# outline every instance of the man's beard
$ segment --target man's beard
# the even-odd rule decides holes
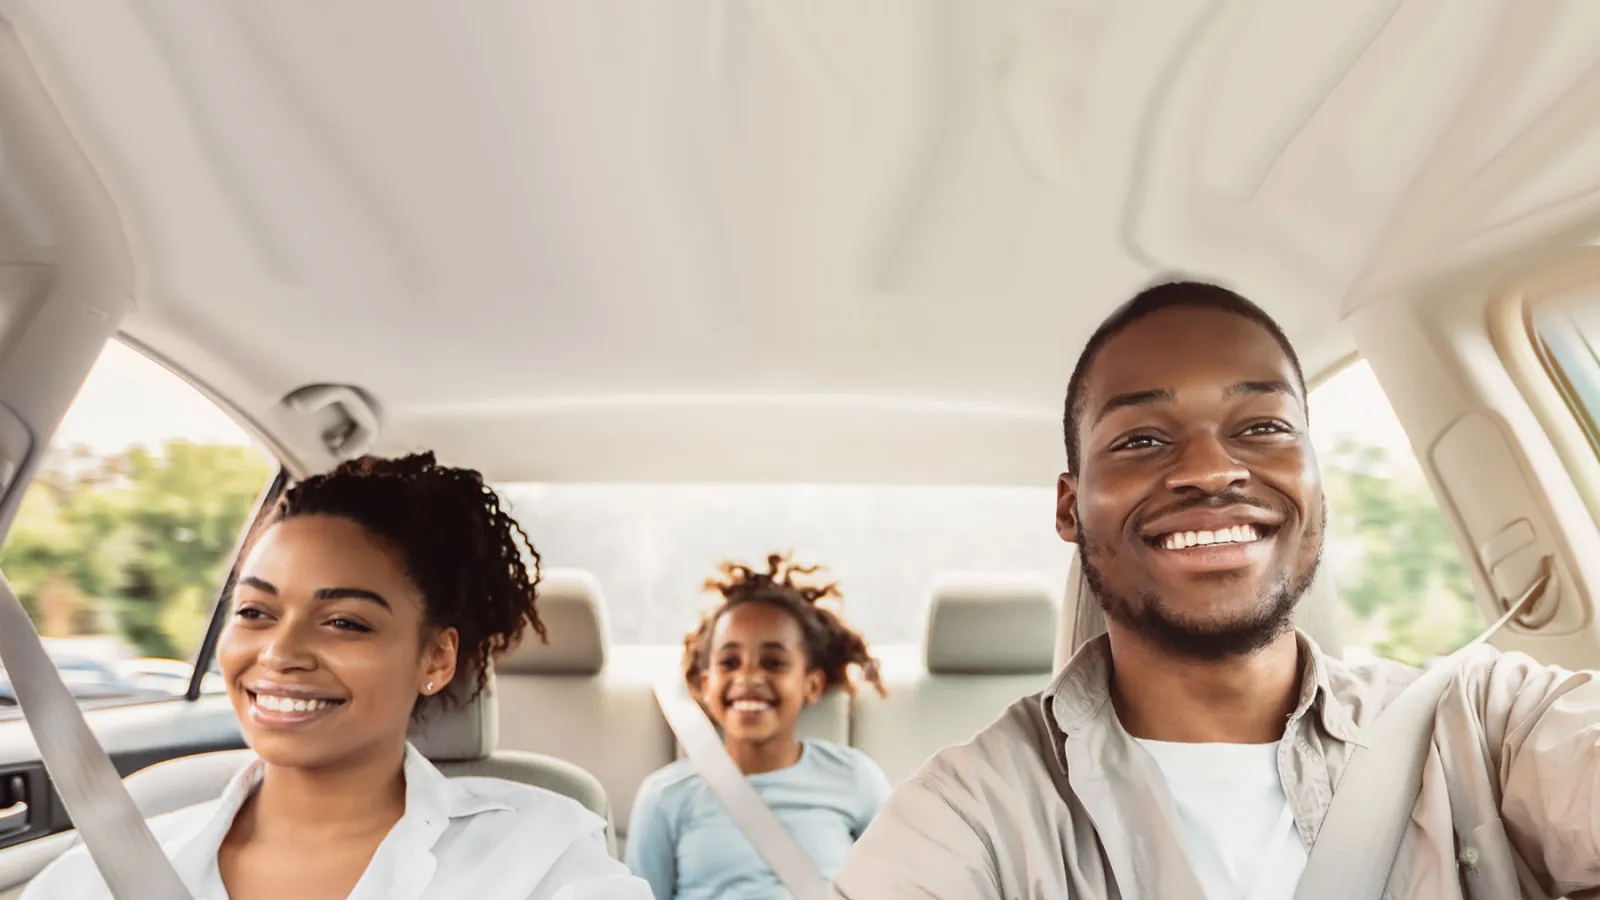
[[[1079,525],[1079,556],[1088,587],[1109,619],[1178,656],[1203,661],[1215,661],[1250,654],[1262,649],[1293,628],[1293,611],[1312,584],[1321,562],[1321,537],[1325,531],[1326,513],[1324,508],[1321,526],[1314,536],[1318,541],[1317,554],[1302,572],[1287,574],[1271,587],[1264,603],[1240,618],[1222,623],[1206,623],[1187,620],[1173,612],[1154,594],[1126,597],[1110,593],[1095,562],[1099,547]]]

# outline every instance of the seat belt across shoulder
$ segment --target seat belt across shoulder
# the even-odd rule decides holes
[[[9,674],[16,698],[52,781],[82,840],[116,900],[192,900],[192,896],[150,831],[110,759],[89,728],[76,701],[59,676],[27,614],[6,579],[0,573],[0,661]]]
[[[695,769],[707,783],[731,818],[795,900],[825,900],[827,884],[810,857],[762,799],[728,754],[712,723],[681,682],[655,684],[654,693],[662,712]]]
[[[1363,744],[1354,747],[1341,775],[1307,861],[1294,900],[1381,900],[1421,789],[1423,772],[1430,751],[1438,703],[1453,680],[1461,673],[1466,656],[1541,597],[1553,579],[1553,560],[1546,556],[1540,573],[1497,621],[1465,647],[1431,667],[1406,689],[1363,730]]]

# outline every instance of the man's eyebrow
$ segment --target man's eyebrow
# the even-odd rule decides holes
[[[1162,403],[1169,403],[1175,401],[1175,392],[1170,389],[1153,389],[1124,393],[1113,396],[1102,406],[1095,416],[1094,425],[1098,423],[1111,413],[1120,409]]]
[[[1291,385],[1286,382],[1278,380],[1268,380],[1264,381],[1247,381],[1233,385],[1226,389],[1225,396],[1230,399],[1248,395],[1259,395],[1282,394],[1294,397],[1299,396]]]

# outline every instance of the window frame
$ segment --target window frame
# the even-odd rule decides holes
[[[1588,290],[1600,291],[1600,247],[1586,246],[1556,264],[1492,296],[1488,310],[1488,333],[1499,360],[1561,461],[1593,523],[1600,524],[1600,427],[1590,425],[1590,416],[1600,416],[1600,408],[1590,414],[1580,404],[1562,361],[1572,350],[1564,346],[1558,351],[1547,345],[1535,321],[1535,311],[1541,304]]]
[[[275,475],[261,493],[252,513],[241,529],[232,553],[233,559],[229,572],[215,595],[208,625],[199,647],[194,653],[190,682],[183,696],[188,701],[196,701],[201,697],[203,684],[213,661],[221,631],[227,620],[226,611],[237,577],[242,555],[251,536],[257,528],[263,516],[289,487],[291,479],[288,469],[280,463]]]
[[[191,378],[181,369],[139,341],[119,332],[109,337],[84,377],[85,386],[112,344],[117,344],[167,373],[203,398],[251,439],[274,473],[264,484],[238,534],[232,551],[233,563],[226,578],[215,592],[206,630],[198,646],[189,652],[192,668],[185,691],[168,696],[78,702],[81,710],[137,707],[176,702],[192,703],[200,699],[224,616],[218,615],[231,593],[242,550],[262,515],[290,485],[292,477],[275,442],[262,433],[257,425],[214,391]],[[56,435],[52,434],[49,441],[35,446],[32,455],[42,457],[56,447]],[[34,486],[36,471],[31,473],[27,481],[14,487],[24,494]],[[81,396],[82,384],[63,414],[63,418],[69,415]],[[11,536],[9,527],[0,537],[0,547]],[[0,726],[13,720],[0,718]]]

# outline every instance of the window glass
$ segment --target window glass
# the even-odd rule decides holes
[[[226,577],[235,543],[277,466],[232,419],[180,378],[122,343],[109,343],[60,426],[43,465],[30,484],[0,552],[0,566],[33,619],[71,692],[87,707],[172,697],[188,690],[193,657],[205,633],[216,594]],[[9,681],[0,669],[0,718],[17,714]],[[214,677],[203,684],[205,690],[221,689]]]
[[[1448,654],[1471,640],[1485,627],[1459,549],[1404,432],[1367,362],[1354,363],[1311,393],[1310,410],[1313,438],[1321,463],[1330,514],[1323,565],[1329,567],[1344,607],[1343,627],[1347,658],[1382,656],[1417,665]]]
[[[758,562],[772,550],[793,550],[801,561],[824,564],[843,587],[845,616],[877,645],[922,642],[931,580],[944,571],[969,569],[1037,572],[1058,594],[1068,575],[1071,549],[1054,534],[1054,487],[780,485],[509,484],[497,486],[550,567],[577,567],[595,573],[605,592],[613,639],[620,644],[676,644],[712,598],[699,589],[721,559]],[[1449,653],[1474,637],[1483,625],[1454,539],[1405,437],[1368,365],[1352,364],[1311,396],[1313,435],[1321,460],[1331,508],[1325,561],[1345,606],[1344,628],[1348,656],[1387,656],[1417,664]]]
[[[1579,294],[1551,300],[1533,307],[1532,322],[1534,334],[1555,382],[1594,447],[1600,451],[1600,354],[1596,350],[1594,336],[1600,335],[1600,305],[1593,294]]]
[[[841,581],[845,617],[875,645],[916,644],[922,642],[931,581],[949,570],[1003,570],[1039,573],[1058,597],[1068,575],[1070,548],[1054,533],[1054,487],[709,485],[514,484],[497,486],[516,517],[527,530],[548,567],[577,567],[595,573],[605,593],[613,640],[624,645],[679,643],[712,598],[700,589],[720,561],[738,560],[760,565],[769,551],[793,551],[799,561],[827,566],[826,576]]]

